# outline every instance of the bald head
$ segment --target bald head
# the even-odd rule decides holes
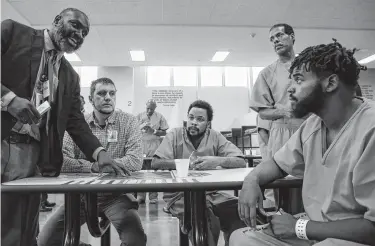
[[[146,103],[146,113],[148,117],[152,116],[157,106],[156,101],[152,99],[149,99]]]
[[[149,104],[157,106],[156,101],[153,99],[149,99],[146,103],[146,105]]]

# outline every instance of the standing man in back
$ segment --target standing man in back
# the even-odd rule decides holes
[[[136,116],[139,122],[142,133],[143,151],[144,157],[153,157],[162,140],[161,136],[165,136],[169,126],[164,116],[161,114],[155,111],[157,105],[155,100],[151,99],[146,102],[146,111],[141,113]],[[158,192],[149,192],[149,199],[151,204],[156,204],[158,197]],[[145,203],[146,197],[146,193],[138,193],[138,197],[137,199],[140,204]]]
[[[276,61],[263,69],[260,73],[254,85],[251,97],[250,107],[254,110],[258,112],[261,119],[271,121],[271,128],[269,133],[268,150],[268,156],[271,157],[276,151],[282,147],[285,143],[304,121],[307,117],[299,118],[295,117],[292,113],[287,91],[291,83],[288,72],[291,64],[295,57],[295,54],[293,46],[295,41],[295,34],[293,28],[287,24],[277,24],[270,28],[269,39],[278,57]]]
[[[261,158],[267,159],[271,158],[286,142],[300,126],[308,116],[301,118],[295,117],[292,113],[287,91],[292,82],[289,76],[289,69],[295,57],[294,47],[295,38],[295,34],[293,29],[290,25],[281,23],[272,26],[269,32],[269,39],[278,57],[276,61],[263,69],[260,73],[254,85],[251,97],[250,107],[258,113],[261,119],[270,121],[269,139],[268,139],[266,156]],[[272,191],[266,190],[265,197],[273,202],[274,198]]]

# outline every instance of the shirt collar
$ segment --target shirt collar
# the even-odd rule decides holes
[[[64,54],[64,52],[60,51],[58,51],[57,50],[54,45],[51,38],[50,37],[48,31],[48,29],[45,29],[44,32],[44,46],[45,52],[47,52],[51,50],[55,50],[57,51],[56,55],[56,60],[60,60]]]
[[[117,113],[116,110],[105,120],[107,126],[108,122],[110,124],[114,124],[115,122],[116,117]],[[89,124],[93,124],[97,123],[96,117],[95,116],[94,111],[90,114],[89,115],[87,119],[87,122],[91,123]]]

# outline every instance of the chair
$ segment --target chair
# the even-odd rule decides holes
[[[111,244],[110,229],[111,227],[109,226],[105,232],[101,237],[101,246],[110,246]],[[105,215],[100,213],[99,216],[100,217],[102,217],[102,219],[106,218]]]
[[[293,215],[298,213],[305,212],[303,205],[302,196],[302,188],[290,188],[284,187],[282,188],[278,188],[278,198],[276,202],[276,208],[269,208],[261,209],[257,208],[257,221],[259,224],[263,224],[268,223],[271,218],[271,213],[268,212],[277,212],[281,208],[286,212]],[[262,192],[264,195],[264,190],[262,187]]]
[[[220,131],[220,132],[228,141],[232,142],[232,131]]]
[[[253,146],[252,141],[252,136],[253,134],[257,134],[256,130],[257,126],[242,126],[241,128],[241,132],[242,150],[243,154],[247,154],[245,153],[245,149],[250,149],[250,156],[251,154],[251,150],[254,148],[259,148],[259,146]],[[245,146],[245,138],[248,137],[249,137],[249,146]],[[254,130],[249,133],[248,134],[247,130]]]
[[[85,211],[86,223],[88,228],[91,235],[95,237],[101,237],[101,246],[110,246],[110,222],[104,213],[99,213],[98,212],[97,207],[97,206],[92,204],[97,204],[97,194],[85,193],[84,195],[85,207]],[[102,219],[99,221],[98,219],[98,213],[100,218]]]
[[[243,142],[239,142],[239,138],[241,138],[241,128],[233,128],[231,129],[232,135],[232,143],[236,145],[236,146],[240,148],[242,146],[238,146],[240,145],[238,144]]]

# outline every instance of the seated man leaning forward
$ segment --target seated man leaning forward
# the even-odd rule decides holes
[[[84,116],[93,133],[99,140],[114,161],[118,169],[124,172],[141,170],[142,165],[142,156],[141,133],[138,126],[138,122],[135,116],[121,111],[115,111],[116,97],[116,87],[112,80],[105,78],[100,78],[92,82],[91,86],[89,100],[95,110],[91,113]],[[98,211],[106,216],[117,231],[121,242],[121,246],[146,246],[146,238],[137,209],[138,209],[138,202],[132,194],[114,193],[102,193],[98,195]],[[85,156],[73,142],[69,135],[65,133],[63,145],[64,162],[63,163],[62,172],[75,172],[79,173],[90,172],[98,172],[98,165],[87,160]],[[39,235],[38,242],[38,246],[59,246],[63,245],[64,223],[64,206],[61,206],[50,218]],[[81,224],[85,224],[84,203],[82,200],[81,205]],[[110,171],[105,167],[103,171],[106,172]]]
[[[213,110],[210,104],[201,100],[197,100],[189,106],[188,113],[187,128],[174,128],[166,136],[157,150],[152,165],[165,164],[174,166],[174,159],[188,159],[192,152],[195,151],[198,157],[192,164],[193,168],[199,170],[209,170],[221,168],[242,168],[246,166],[243,155],[239,149],[218,132],[209,128],[213,117]],[[246,225],[240,219],[237,212],[237,198],[223,192],[207,192],[207,202],[208,236],[209,246],[217,245],[220,229],[224,232],[225,241],[228,243],[231,232]],[[164,199],[167,203],[170,212],[175,216],[182,220],[184,209],[182,191],[175,193],[164,193]]]
[[[269,245],[343,245],[347,246],[362,245],[375,245],[375,102],[358,97],[353,97],[361,67],[353,56],[355,52],[342,47],[335,39],[333,43],[306,48],[293,62],[290,70],[293,82],[288,91],[295,116],[302,116],[308,113],[313,113],[278,152],[273,157],[257,166],[245,179],[239,198],[239,215],[253,229],[256,225],[256,205],[263,198],[259,187],[289,174],[303,178],[302,198],[307,217],[298,219],[289,214],[283,212],[279,215],[274,215],[268,228],[264,230],[240,229],[231,234],[230,246]]]

